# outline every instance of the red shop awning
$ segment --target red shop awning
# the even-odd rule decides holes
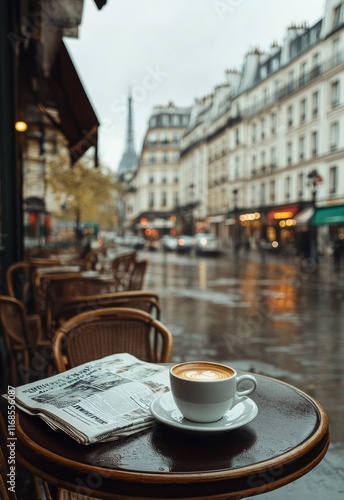
[[[269,211],[267,214],[266,218],[267,224],[273,224],[281,220],[291,219],[292,218],[298,213],[300,209],[300,205],[298,204],[294,204],[296,205],[291,205],[275,208]]]

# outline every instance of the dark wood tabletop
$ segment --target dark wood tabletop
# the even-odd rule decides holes
[[[117,441],[86,446],[79,444],[66,435],[52,431],[41,419],[20,412],[18,418],[17,436],[18,440],[17,449],[20,458],[28,469],[49,482],[83,494],[101,498],[124,499],[238,499],[276,489],[304,475],[319,463],[326,453],[329,443],[328,419],[324,410],[315,400],[292,386],[268,377],[257,375],[258,387],[251,397],[258,405],[258,414],[255,419],[243,427],[212,436],[187,433],[158,423],[151,429]]]

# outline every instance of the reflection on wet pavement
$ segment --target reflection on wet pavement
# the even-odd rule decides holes
[[[263,263],[256,259],[234,261],[232,256],[222,256],[218,258],[201,258],[156,253],[147,255],[150,261],[144,288],[156,290],[160,295],[162,310],[161,319],[170,329],[174,337],[173,362],[196,359],[209,359],[232,364],[235,368],[269,375],[293,384],[319,401],[324,407],[329,417],[332,444],[331,451],[314,472],[304,477],[307,484],[323,469],[326,491],[311,487],[302,489],[302,479],[283,489],[266,495],[267,499],[308,498],[315,500],[322,498],[337,499],[336,493],[343,493],[342,484],[343,477],[338,473],[339,463],[343,463],[344,437],[343,415],[344,404],[344,271],[338,275],[333,273],[331,263],[322,262],[318,271],[279,260],[275,256]],[[329,464],[337,464],[330,475],[328,471]],[[332,496],[326,492],[332,488]]]

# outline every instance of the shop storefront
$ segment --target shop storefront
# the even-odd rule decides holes
[[[295,245],[295,230],[296,222],[295,218],[301,208],[300,204],[295,204],[274,208],[267,212],[266,219],[266,234],[268,242],[277,242],[279,249],[285,251],[292,250]]]

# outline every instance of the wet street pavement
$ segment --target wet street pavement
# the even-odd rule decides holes
[[[263,260],[258,254],[251,253],[247,258],[228,254],[218,257],[200,257],[151,252],[140,254],[150,259],[144,288],[157,291],[160,295],[162,312],[160,320],[170,328],[174,338],[173,362],[201,359],[227,363],[238,369],[272,376],[298,387],[320,402],[329,416],[331,439],[330,449],[325,458],[315,469],[295,482],[278,490],[254,497],[261,500],[269,499],[284,500],[290,499],[335,500],[344,498],[344,286],[344,266],[340,273],[334,273],[331,262],[322,259],[319,269],[315,270],[306,262],[297,263],[272,255],[266,255]]]

